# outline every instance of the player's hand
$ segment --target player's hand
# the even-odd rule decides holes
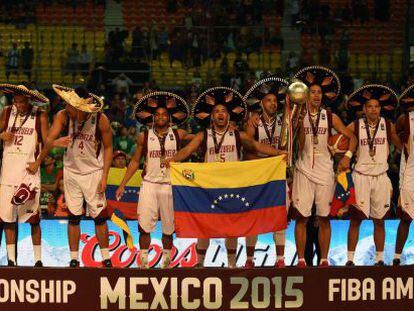
[[[117,189],[115,193],[115,197],[117,201],[120,201],[122,197],[125,190],[125,186],[120,185]]]
[[[26,169],[29,173],[33,175],[38,171],[40,164],[36,161],[34,162],[29,162],[26,167]]]
[[[337,167],[338,172],[340,172],[348,170],[350,167],[350,158],[344,155],[338,164],[338,169]]]
[[[247,122],[248,126],[255,127],[255,129],[258,125],[260,121],[260,117],[259,114],[255,113],[253,113],[250,118],[249,118]]]
[[[10,132],[4,132],[0,134],[0,139],[1,139],[6,142],[9,142],[13,141],[14,137],[14,134]]]
[[[103,194],[104,193],[106,189],[107,183],[106,177],[104,178],[102,178],[98,185],[97,192],[101,194]]]
[[[57,139],[53,142],[53,146],[56,147],[58,147],[67,148],[70,143],[72,142],[73,138],[70,136],[65,136]]]
[[[170,168],[170,163],[172,162],[176,162],[172,159],[174,158],[168,158],[166,159],[165,160],[165,167]]]

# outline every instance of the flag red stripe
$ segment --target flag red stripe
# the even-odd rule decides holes
[[[287,214],[285,206],[277,206],[275,207],[263,208],[242,213],[226,214],[197,213],[181,212],[175,212],[175,230],[177,237],[184,238],[215,238],[236,237],[249,236],[286,229],[287,225]]]
[[[137,203],[125,202],[109,200],[107,201],[108,207],[107,205],[108,211],[108,215],[112,215],[112,214],[115,208],[116,209],[122,212],[127,220],[137,220]]]

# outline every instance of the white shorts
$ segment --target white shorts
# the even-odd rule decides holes
[[[98,193],[97,190],[102,177],[103,170],[99,170],[86,175],[75,174],[65,169],[63,177],[65,195],[65,199],[70,213],[76,216],[80,216],[84,214],[83,204],[86,200],[86,207],[88,211],[88,215],[93,218],[96,218],[106,207],[106,199],[104,193]]]
[[[138,207],[137,209],[139,225],[147,232],[155,232],[157,222],[160,217],[161,220],[162,228],[162,232],[167,235],[170,235],[174,233],[174,212],[173,207],[172,186],[169,184],[160,184],[143,181],[140,189]]]
[[[28,201],[22,205],[13,205],[11,201],[18,186],[0,185],[0,219],[4,222],[8,223],[12,223],[17,221],[23,223],[25,222],[38,223],[40,219],[39,217],[40,215],[39,211],[40,205],[40,191],[37,192],[34,200]]]
[[[356,207],[361,211],[362,211],[367,218],[382,219],[390,209],[390,204],[392,193],[392,185],[390,179],[386,173],[376,176],[369,176],[360,174],[354,171],[352,175],[355,188],[355,193],[357,205]]]
[[[316,216],[326,217],[330,214],[330,205],[332,201],[334,193],[335,188],[335,184],[329,185],[321,185],[313,182],[308,178],[304,174],[295,169],[294,174],[292,190],[292,201],[293,205],[303,217],[310,217],[312,212],[312,207],[314,203],[316,207]]]
[[[414,191],[404,190],[406,189],[400,189],[400,193],[399,204],[401,208],[401,210],[407,214],[412,218],[410,219],[414,219]]]

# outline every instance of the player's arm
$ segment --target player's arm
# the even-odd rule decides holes
[[[117,200],[120,200],[124,192],[125,188],[126,185],[131,178],[134,174],[139,168],[141,158],[144,144],[144,134],[140,133],[137,139],[137,147],[131,159],[124,176],[123,179],[120,184],[116,191],[115,196]]]
[[[390,134],[391,141],[397,148],[400,152],[402,150],[403,146],[403,145],[400,138],[397,134],[396,127],[393,123],[390,124],[391,136]]]
[[[42,111],[40,114],[41,133],[43,144],[47,141],[48,134],[49,130],[49,122],[48,117],[46,112]]]
[[[349,169],[350,165],[350,161],[356,149],[357,143],[357,139],[353,131],[352,131],[344,125],[342,121],[336,114],[332,114],[332,125],[335,130],[349,139],[349,148],[344,157],[342,157],[342,158],[338,164],[338,171],[343,171]]]
[[[204,131],[202,131],[197,133],[191,141],[183,148],[178,151],[172,158],[166,159],[166,164],[168,168],[170,162],[180,162],[186,159],[199,148],[204,138]]]
[[[106,190],[107,179],[112,160],[113,154],[113,148],[112,144],[113,140],[113,136],[109,121],[105,114],[101,114],[99,120],[98,129],[100,130],[104,149],[104,161],[102,178],[100,183],[98,186],[98,192],[102,193]]]
[[[7,111],[8,109],[12,109],[12,106],[6,106],[2,111],[0,115],[0,139],[6,142],[12,141],[14,137],[14,134],[12,133],[7,131],[7,123],[6,125],[7,119],[6,121]]]
[[[50,149],[54,146],[54,142],[59,136],[63,128],[64,122],[65,124],[66,118],[65,111],[63,110],[58,112],[50,129],[48,132],[47,138],[44,141],[44,146],[35,162],[28,163],[27,169],[31,174],[35,174],[39,168],[44,159],[49,153]]]
[[[249,138],[253,140],[254,140],[255,134],[255,130],[257,126],[256,127],[255,122],[251,121],[252,122],[246,122],[245,129],[244,131]],[[258,157],[256,153],[251,151],[252,150],[246,150],[245,157],[243,157],[247,160],[253,159],[257,159]]]
[[[286,154],[286,152],[281,150],[276,149],[269,145],[263,144],[256,141],[252,139],[244,132],[240,132],[240,138],[244,148],[248,151],[253,151],[265,154],[271,156],[276,156],[284,154]]]
[[[178,134],[181,141],[188,142],[192,140],[195,136],[194,134],[191,134],[184,130],[180,129],[178,129]]]
[[[403,114],[398,117],[398,118],[395,125],[395,129],[396,133],[400,139],[401,143],[404,145],[408,143],[410,131],[409,126],[408,120],[408,116],[405,114]]]

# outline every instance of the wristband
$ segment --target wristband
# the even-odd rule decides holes
[[[352,158],[353,154],[349,149],[345,154],[345,156],[347,156],[350,160]]]

